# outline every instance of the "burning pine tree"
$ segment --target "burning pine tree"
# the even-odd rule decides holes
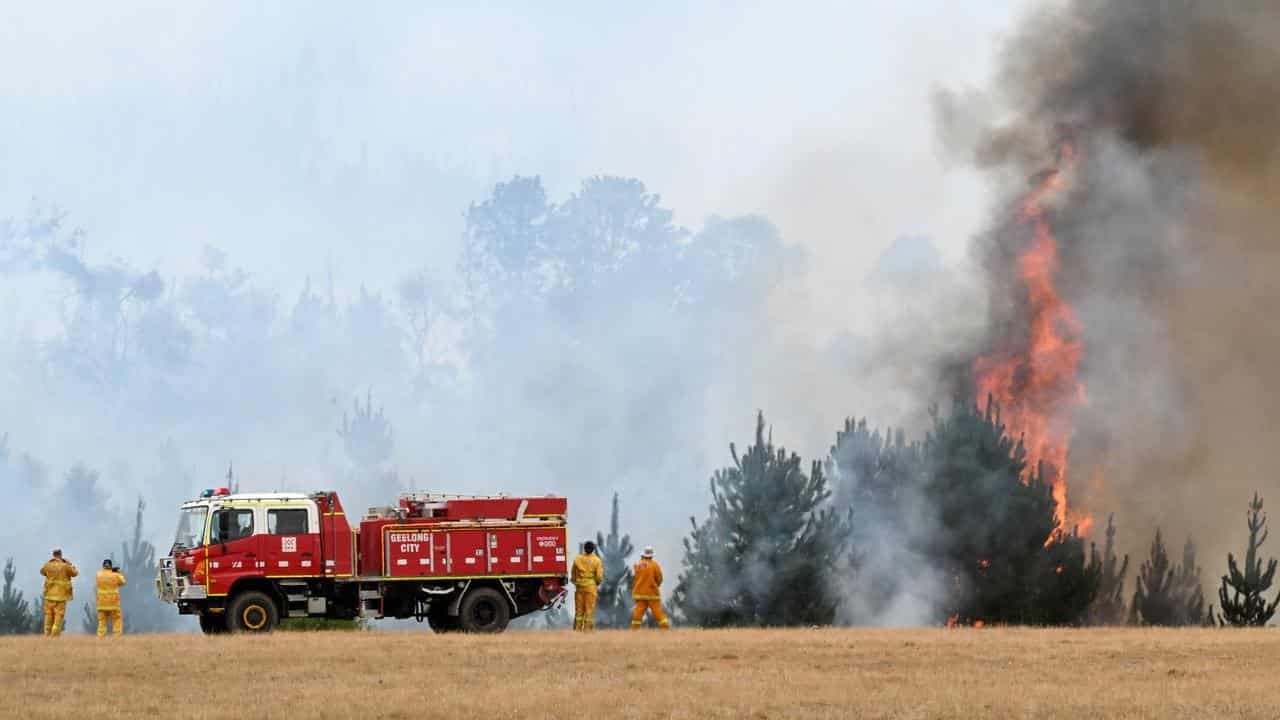
[[[1249,506],[1247,521],[1249,532],[1249,541],[1245,557],[1245,570],[1242,574],[1233,555],[1228,553],[1228,564],[1229,574],[1223,576],[1219,594],[1222,612],[1219,619],[1221,623],[1237,626],[1262,626],[1267,624],[1275,613],[1280,601],[1280,592],[1272,602],[1268,603],[1265,596],[1273,581],[1278,561],[1274,558],[1270,559],[1264,572],[1258,552],[1267,538],[1266,517],[1262,512],[1263,502],[1256,492]],[[1229,588],[1233,593],[1228,595]]]
[[[950,579],[951,591],[941,602],[942,616],[962,624],[995,623],[1049,625],[1079,624],[1097,592],[1100,568],[1087,562],[1084,541],[1074,532],[1060,532],[1056,500],[1042,461],[1028,471],[1027,453],[1022,442],[1008,435],[999,404],[990,398],[985,410],[959,400],[948,417],[935,417],[934,428],[924,443],[925,480],[923,498],[936,512],[938,525],[922,553]]]

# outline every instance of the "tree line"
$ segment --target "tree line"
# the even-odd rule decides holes
[[[1007,433],[997,405],[989,400],[985,408],[957,401],[947,415],[934,413],[932,429],[921,443],[907,443],[901,431],[883,434],[869,430],[866,421],[846,421],[827,460],[806,465],[798,455],[776,445],[762,413],[757,416],[753,443],[742,450],[730,443],[731,464],[714,472],[709,481],[711,500],[705,520],[692,519],[672,603],[684,623],[706,627],[826,625],[874,620],[903,597],[917,593],[924,623],[1057,625],[1262,626],[1274,618],[1280,594],[1268,600],[1278,561],[1260,555],[1268,533],[1262,498],[1255,494],[1247,506],[1248,539],[1242,567],[1230,553],[1218,593],[1219,605],[1206,607],[1194,544],[1188,539],[1179,562],[1170,557],[1162,532],[1157,530],[1126,607],[1124,585],[1130,561],[1115,554],[1115,518],[1109,516],[1102,549],[1060,526],[1055,517],[1056,504],[1039,468],[1027,468],[1025,447]],[[173,615],[150,594],[156,549],[143,538],[142,501],[138,502],[131,537],[120,545],[123,571],[136,579],[122,590],[122,603],[133,633],[172,629]],[[603,628],[629,625],[630,563],[635,547],[621,530],[619,499],[614,494],[609,531],[596,534],[607,580],[600,590],[598,621]],[[9,557],[0,589],[0,635],[39,632],[42,599],[27,600],[14,584],[17,570]],[[86,632],[96,625],[89,602],[83,602]],[[853,598],[861,615],[840,615]],[[554,626],[555,615],[541,620]]]
[[[994,624],[1043,625],[1262,626],[1274,618],[1280,594],[1268,599],[1278,562],[1260,555],[1268,533],[1262,498],[1256,496],[1248,503],[1246,548],[1242,565],[1229,553],[1215,606],[1206,606],[1194,543],[1187,539],[1180,559],[1171,558],[1162,530],[1156,530],[1147,558],[1136,573],[1133,595],[1124,595],[1130,557],[1117,558],[1115,517],[1109,517],[1101,548],[1058,524],[1055,503],[1041,467],[1029,467],[1021,440],[1010,436],[993,401],[983,407],[957,400],[947,414],[936,412],[924,441],[907,443],[903,431],[870,431],[866,421],[847,420],[826,460],[805,465],[800,457],[775,444],[762,413],[757,416],[753,443],[742,450],[730,443],[731,464],[714,472],[709,481],[710,506],[704,519],[690,518],[690,531],[683,541],[683,566],[670,601],[685,624],[706,627],[741,627],[884,623],[989,625]],[[609,583],[600,589],[600,626],[625,627],[629,591],[625,572],[632,550],[628,537],[620,534],[616,495],[609,534],[597,536]]]

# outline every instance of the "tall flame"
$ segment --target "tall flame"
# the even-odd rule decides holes
[[[1073,145],[1061,144],[1055,167],[1043,174],[1022,201],[1018,224],[1031,230],[1028,242],[1019,252],[1015,266],[1025,297],[1022,304],[1026,322],[1026,334],[1008,340],[1006,345],[979,357],[974,364],[978,402],[991,398],[998,402],[1009,434],[1023,437],[1029,469],[1044,461],[1045,478],[1057,503],[1056,516],[1063,530],[1067,522],[1066,472],[1071,431],[1070,410],[1084,399],[1084,388],[1077,374],[1082,353],[1081,324],[1071,307],[1059,297],[1054,278],[1058,263],[1058,247],[1043,204],[1062,188],[1064,175],[1073,168],[1077,160]],[[1092,524],[1089,517],[1075,518],[1083,532]]]

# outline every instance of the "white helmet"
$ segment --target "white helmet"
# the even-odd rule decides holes
[[[654,557],[655,553],[653,546],[649,545],[644,547],[642,551],[641,558],[650,558]]]

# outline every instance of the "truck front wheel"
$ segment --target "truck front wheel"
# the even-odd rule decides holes
[[[203,612],[198,614],[199,627],[204,634],[215,634],[224,633],[228,630],[224,619],[207,612]]]
[[[510,619],[510,606],[507,599],[495,589],[486,587],[472,589],[462,600],[459,608],[458,623],[463,632],[480,633],[493,633],[502,632],[507,626]]]
[[[264,593],[257,591],[246,591],[235,596],[227,607],[226,614],[227,628],[233,632],[269,632],[278,624],[278,611],[273,600]]]

